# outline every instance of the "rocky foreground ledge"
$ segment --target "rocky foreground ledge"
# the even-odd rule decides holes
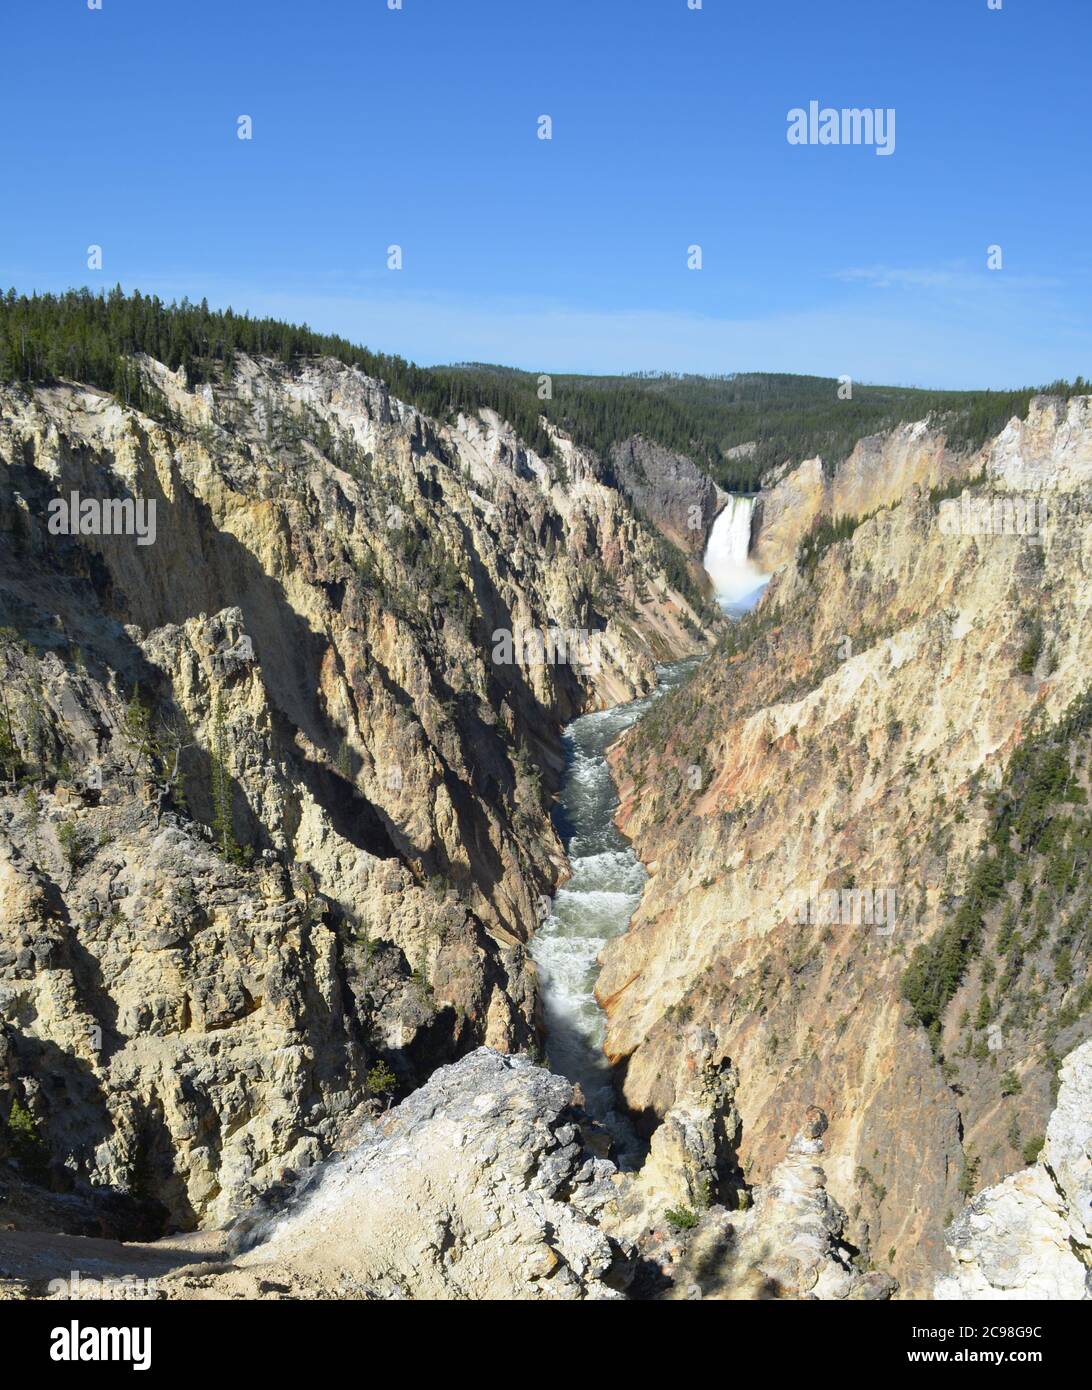
[[[998,1300],[1017,1299],[1086,1300],[1092,1298],[1092,1039],[1072,1051],[1062,1064],[1057,1103],[1046,1131],[1045,1143],[1036,1163],[978,1194],[947,1229],[947,1245],[954,1269],[936,1282],[935,1298],[947,1300]]]
[[[865,1268],[843,1236],[845,1213],[827,1192],[822,1160],[827,1117],[813,1106],[764,1186],[746,1187],[734,1160],[740,1132],[733,1066],[713,1063],[711,1037],[696,1028],[688,1041],[689,1086],[654,1134],[642,1169],[625,1173],[604,1155],[610,1146],[569,1082],[526,1059],[483,1048],[436,1072],[428,1083],[362,1131],[346,1152],[316,1167],[302,1190],[280,1211],[258,1208],[227,1232],[198,1233],[141,1245],[0,1229],[0,1298],[65,1297],[69,1289],[51,1283],[80,1270],[84,1296],[98,1297],[96,1281],[140,1279],[139,1296],[170,1299],[290,1298],[494,1300],[575,1299],[886,1299],[898,1288],[888,1275]],[[1039,1162],[978,1195],[948,1229],[952,1272],[937,1283],[937,1298],[1088,1298],[1092,1255],[1092,1047],[1092,1041],[1072,1051],[1062,1067],[1057,1105]]]
[[[814,1109],[765,1187],[746,1191],[733,1162],[739,1127],[732,1067],[711,1065],[700,1034],[691,1046],[692,1086],[654,1135],[649,1156],[640,1173],[623,1173],[606,1157],[607,1139],[583,1111],[570,1083],[525,1059],[482,1048],[435,1073],[428,1083],[363,1131],[348,1152],[319,1166],[297,1196],[279,1214],[257,1210],[228,1233],[196,1243],[192,1236],[143,1246],[0,1231],[0,1265],[8,1296],[50,1296],[49,1282],[77,1268],[99,1279],[129,1276],[155,1279],[150,1296],[173,1299],[264,1298],[562,1299],[679,1298],[885,1298],[896,1288],[886,1275],[859,1270],[840,1238],[845,1215],[827,1193],[820,1158],[826,1117]]]

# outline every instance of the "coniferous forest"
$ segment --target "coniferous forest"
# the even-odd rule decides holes
[[[730,491],[753,491],[769,467],[818,455],[831,467],[849,454],[858,440],[904,421],[932,416],[943,424],[953,445],[973,449],[1025,408],[1037,389],[1068,395],[1089,390],[1084,380],[1009,391],[946,391],[854,384],[850,399],[840,398],[838,381],[822,377],[758,373],[704,376],[650,372],[624,376],[596,376],[531,372],[476,363],[426,368],[302,326],[183,301],[167,305],[155,295],[125,294],[118,285],[106,294],[74,289],[62,294],[19,295],[12,288],[0,297],[0,380],[33,382],[66,379],[94,385],[154,415],[163,407],[131,360],[143,352],[173,369],[184,368],[190,385],[230,377],[237,353],[272,356],[289,364],[307,356],[329,356],[383,380],[394,395],[435,418],[448,420],[461,410],[494,409],[539,453],[549,455],[550,443],[542,416],[606,459],[614,445],[637,433],[694,458]],[[549,375],[549,397],[540,400],[541,375]]]

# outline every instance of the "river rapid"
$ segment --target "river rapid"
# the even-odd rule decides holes
[[[581,1086],[589,1111],[613,1132],[622,1162],[640,1149],[617,1102],[611,1070],[602,1051],[606,1020],[594,996],[599,954],[606,941],[627,929],[647,879],[646,871],[612,820],[619,802],[606,757],[607,749],[658,700],[685,681],[702,659],[696,657],[657,667],[657,688],[642,699],[578,718],[563,733],[566,766],[554,819],[570,861],[571,878],[557,893],[551,914],[533,937],[530,950],[538,968],[545,1023],[549,1067]],[[723,612],[735,621],[758,603],[768,578],[751,562],[750,553],[755,497],[729,496],[711,529],[703,562]]]
[[[538,968],[545,1019],[547,1056],[551,1069],[580,1084],[590,1112],[609,1127],[624,1148],[631,1137],[618,1111],[610,1070],[602,1050],[606,1020],[594,997],[599,952],[608,939],[626,930],[648,876],[627,840],[612,822],[619,800],[606,758],[607,749],[661,697],[685,681],[701,659],[693,658],[658,667],[656,690],[641,699],[577,718],[563,733],[566,766],[553,818],[569,857],[572,877],[557,893],[551,914],[532,939],[531,951]]]

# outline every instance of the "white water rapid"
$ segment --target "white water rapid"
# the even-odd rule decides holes
[[[594,997],[598,953],[609,938],[626,930],[646,880],[646,871],[613,821],[618,798],[605,755],[609,746],[665,693],[680,684],[696,665],[696,658],[659,667],[657,688],[643,699],[578,718],[563,733],[567,764],[554,819],[569,856],[572,877],[556,894],[551,915],[533,936],[530,950],[538,968],[546,1029],[546,1047],[550,1068],[579,1083],[591,1112],[613,1132],[624,1162],[632,1137],[617,1113],[609,1066],[602,1050],[606,1020]]]
[[[580,1085],[590,1112],[610,1130],[618,1146],[616,1157],[624,1164],[640,1150],[632,1131],[617,1107],[611,1072],[602,1049],[606,1020],[594,997],[599,953],[609,938],[626,931],[647,879],[644,868],[613,821],[618,799],[606,757],[607,748],[665,693],[683,682],[697,663],[697,658],[659,667],[656,691],[640,700],[581,717],[568,726],[563,735],[567,764],[554,817],[569,858],[572,876],[557,893],[551,915],[533,936],[530,949],[538,968],[550,1067]],[[736,619],[757,603],[767,579],[749,558],[754,497],[730,496],[712,527],[703,561],[724,612]]]

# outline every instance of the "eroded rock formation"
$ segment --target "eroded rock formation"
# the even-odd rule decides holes
[[[153,1278],[147,1296],[171,1299],[271,1298],[563,1300],[637,1298],[864,1298],[889,1296],[893,1281],[855,1269],[841,1235],[845,1216],[824,1190],[820,1112],[811,1112],[768,1188],[755,1191],[751,1210],[722,1206],[716,1181],[731,1170],[736,1123],[731,1101],[731,1068],[711,1065],[698,1046],[689,1089],[663,1127],[664,1137],[640,1173],[621,1172],[600,1152],[602,1135],[585,1114],[570,1083],[521,1058],[483,1048],[435,1072],[426,1084],[382,1117],[365,1123],[339,1155],[318,1166],[288,1203],[258,1205],[228,1233],[128,1247],[106,1241],[0,1233],[0,1296],[58,1296],[72,1268],[111,1278]]]
[[[560,758],[556,732],[574,714],[648,691],[657,661],[702,650],[703,620],[663,573],[661,544],[566,439],[543,461],[492,415],[438,425],[389,396],[382,384],[329,360],[287,367],[240,357],[230,381],[196,390],[149,358],[140,367],[166,403],[156,420],[78,384],[0,389],[0,668],[3,777],[0,783],[0,1019],[3,1029],[0,1120],[16,1111],[51,1186],[102,1197],[107,1230],[222,1225],[264,1192],[285,1190],[363,1114],[479,1043],[505,1050],[537,1047],[535,981],[525,944],[565,866],[548,810]],[[155,540],[50,529],[52,498],[154,501]],[[497,659],[497,633],[587,633],[579,660]]]
[[[922,421],[858,441],[848,458],[829,469],[819,457],[786,464],[765,474],[756,511],[752,557],[760,570],[768,573],[792,561],[800,541],[819,518],[863,517],[902,498],[912,487],[939,487],[969,471],[966,456],[947,448],[944,432]]]
[[[667,449],[639,435],[613,447],[610,456],[610,470],[613,478],[639,514],[654,524],[685,553],[701,558],[715,516],[724,504],[726,495],[688,456]]]
[[[1061,1066],[1057,1104],[1046,1131],[1045,1144],[1036,1163],[975,1196],[946,1231],[946,1241],[953,1268],[936,1282],[934,1297],[947,1300],[1092,1299],[1092,1041],[1072,1051]]]

